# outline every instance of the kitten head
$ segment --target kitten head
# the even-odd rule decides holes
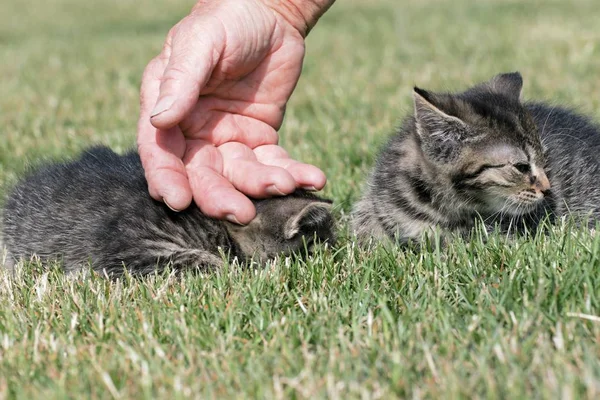
[[[253,200],[258,214],[248,225],[243,226],[227,223],[227,229],[247,257],[260,261],[264,261],[279,255],[302,254],[306,248],[311,253],[315,243],[328,241],[331,245],[335,240],[333,217],[331,213],[332,202],[318,197],[310,193],[299,190],[287,196],[258,200]]]
[[[451,184],[455,193],[480,212],[505,212],[516,215],[532,211],[545,196],[551,186],[544,170],[545,160],[538,130],[530,114],[520,101],[520,96],[523,82],[520,74],[516,72],[499,75],[462,93],[456,94],[438,94],[415,88],[414,93],[416,131],[422,151],[428,164]]]

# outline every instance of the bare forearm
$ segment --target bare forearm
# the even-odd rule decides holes
[[[331,6],[336,0],[260,0],[270,8],[281,15],[305,37],[314,26],[318,20]]]

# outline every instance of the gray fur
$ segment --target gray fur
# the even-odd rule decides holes
[[[61,261],[66,271],[73,271],[87,265],[113,276],[119,276],[125,267],[135,274],[144,274],[161,270],[168,264],[178,271],[187,268],[211,269],[223,264],[222,254],[245,263],[251,259],[262,261],[281,255],[300,253],[307,243],[311,248],[313,240],[333,241],[333,220],[330,212],[331,202],[302,191],[283,197],[254,201],[258,216],[245,227],[206,217],[195,205],[178,214],[150,197],[139,156],[134,151],[121,157],[103,146],[86,151],[80,159],[60,164],[52,164],[38,169],[20,181],[9,196],[4,211],[3,236],[8,252],[8,263],[38,255],[44,262],[56,259]],[[288,221],[295,221],[295,232],[289,234]]]
[[[353,210],[353,228],[358,237],[363,240],[373,237],[377,239],[392,238],[401,242],[415,239],[434,228],[450,231],[467,232],[480,217],[490,226],[536,228],[544,217],[554,218],[570,214],[600,220],[600,128],[585,117],[563,108],[540,103],[521,103],[522,78],[519,72],[499,75],[462,93],[454,94],[438,94],[415,88],[415,112],[404,123],[383,149],[368,182],[365,193]]]

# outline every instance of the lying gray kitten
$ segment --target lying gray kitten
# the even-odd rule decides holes
[[[97,271],[103,271],[112,276],[119,276],[125,267],[134,274],[144,274],[162,270],[168,263],[176,270],[191,268],[210,269],[223,264],[219,249],[232,260],[237,257],[241,262],[253,260],[264,261],[275,256],[302,252],[306,248],[311,249],[314,241],[334,241],[333,220],[330,212],[331,202],[300,190],[288,196],[254,201],[257,211],[257,217],[245,227],[207,217],[195,205],[182,212],[174,212],[149,196],[143,169],[138,154],[134,152],[121,156],[104,147],[96,147],[86,152],[76,161],[43,167],[19,182],[8,198],[4,212],[3,234],[10,266],[18,259],[28,260],[35,254],[43,261],[61,260],[66,271],[73,271],[90,264]]]
[[[547,215],[552,219],[569,214],[600,220],[600,129],[587,118],[566,109],[539,103],[521,103],[520,98],[523,81],[519,72],[499,75],[462,93],[436,93],[414,88],[415,115],[408,117],[380,154],[364,195],[353,211],[353,228],[359,238],[392,238],[402,242],[417,238],[435,226],[447,231],[467,232],[480,217],[490,227],[535,229]]]

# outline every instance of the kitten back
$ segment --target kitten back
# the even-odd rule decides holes
[[[4,214],[3,233],[12,259],[28,260],[35,254],[45,261],[60,260],[67,271],[77,270],[90,265],[97,270],[119,277],[124,268],[141,275],[160,270],[167,266],[177,269],[214,269],[223,264],[223,254],[232,261],[265,260],[280,255],[300,253],[306,240],[333,241],[333,222],[327,208],[328,202],[313,195],[299,191],[289,196],[274,199],[254,200],[257,208],[257,218],[245,227],[236,227],[232,224],[207,217],[194,205],[181,212],[175,212],[149,196],[143,169],[137,152],[130,152],[122,156],[105,147],[96,147],[85,151],[77,160],[49,164],[39,167],[19,181],[8,197]],[[291,224],[294,220],[295,232],[286,236],[285,228]]]

